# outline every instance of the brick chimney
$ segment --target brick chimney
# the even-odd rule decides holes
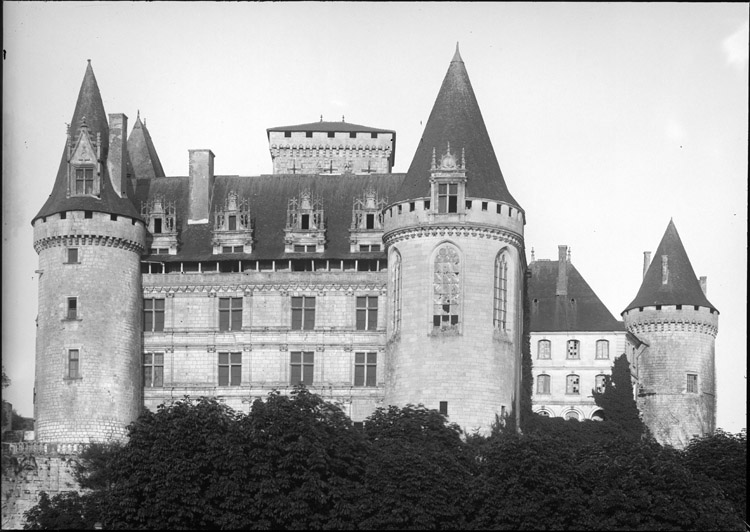
[[[127,196],[127,123],[128,119],[126,115],[121,113],[108,115],[109,121],[109,149],[107,159],[107,167],[111,183],[118,196],[123,198]]]
[[[650,264],[651,258],[651,252],[649,251],[644,251],[643,266],[643,278],[645,278],[648,269]]]
[[[706,296],[707,294],[707,277],[702,275],[699,279],[699,283],[702,291]]]
[[[558,276],[556,294],[557,295],[567,296],[568,274],[567,270],[568,260],[567,262],[568,255],[567,251],[568,249],[566,245],[558,245]]]
[[[208,223],[213,187],[215,178],[214,173],[214,155],[210,149],[195,149],[189,151],[189,195],[188,224],[195,224]]]

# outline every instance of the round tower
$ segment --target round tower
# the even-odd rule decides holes
[[[139,415],[142,404],[140,350],[142,326],[140,258],[145,246],[145,227],[126,194],[126,116],[111,115],[109,125],[90,63],[84,78],[55,184],[48,200],[33,220],[35,250],[39,255],[39,310],[37,321],[35,396],[36,439],[45,442],[100,442],[125,437],[126,426]]]
[[[715,340],[718,330],[718,310],[707,300],[705,292],[705,277],[698,281],[673,222],[671,220],[655,254],[654,262],[644,264],[644,279],[637,296],[622,313],[627,330],[635,335],[647,345],[636,363],[638,383],[638,405],[644,422],[658,442],[680,448],[684,447],[692,437],[711,433],[715,428],[716,396],[715,369]]]
[[[525,266],[523,237],[524,213],[507,190],[464,65],[457,49],[426,125],[422,140],[398,194],[386,209],[384,240],[389,257],[389,304],[385,389],[385,404],[420,404],[439,410],[468,431],[479,430],[486,433],[496,418],[518,413],[522,332],[522,295]]]

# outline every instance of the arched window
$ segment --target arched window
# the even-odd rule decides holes
[[[495,265],[494,300],[494,328],[502,330],[507,330],[507,301],[508,273],[507,254],[502,252],[496,256]]]
[[[577,411],[573,410],[569,410],[564,416],[566,420],[569,419],[579,420],[581,418],[580,417]]]
[[[544,417],[550,417],[550,412],[546,410],[541,410],[536,413]]]
[[[595,376],[595,388],[596,392],[601,393],[603,392],[605,388],[606,378],[607,376],[603,374],[600,374]]]
[[[542,374],[537,376],[537,395],[550,395],[550,375]]]
[[[569,340],[567,343],[567,359],[580,359],[580,342],[577,340]]]
[[[538,343],[538,359],[551,359],[551,342],[548,340],[540,340]]]
[[[609,359],[609,342],[606,340],[598,340],[596,343],[596,359]]]
[[[567,376],[566,383],[566,394],[573,395],[580,395],[580,378],[578,375],[572,374]]]
[[[435,257],[433,272],[433,327],[443,329],[449,329],[457,327],[459,320],[460,282],[460,260],[457,250],[452,246],[444,245],[438,251]]]
[[[392,316],[392,331],[394,333],[400,330],[401,322],[401,254],[396,250],[394,250],[391,256],[391,274],[393,311]]]

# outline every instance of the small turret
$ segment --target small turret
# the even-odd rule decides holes
[[[659,442],[683,448],[694,435],[704,435],[714,430],[716,401],[714,342],[718,329],[718,311],[707,299],[702,280],[697,279],[674,223],[671,219],[655,254],[655,260],[649,263],[650,253],[644,260],[645,273],[642,284],[635,298],[622,313],[627,330],[648,344],[639,361],[639,393],[638,402],[644,422]]]

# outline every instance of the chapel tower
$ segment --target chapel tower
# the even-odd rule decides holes
[[[123,114],[110,114],[108,122],[92,67],[89,62],[81,87],[54,185],[49,198],[33,220],[35,249],[39,255],[39,311],[37,321],[35,399],[36,439],[43,442],[99,442],[125,437],[126,426],[138,416],[142,407],[140,352],[142,329],[140,256],[145,250],[145,227],[127,195],[127,117]]]
[[[523,235],[525,214],[507,189],[464,64],[457,47],[412,162],[401,187],[386,209],[384,242],[387,247],[389,268],[388,290],[390,306],[387,327],[385,403],[402,406],[411,402],[439,410],[467,430],[487,431],[496,416],[517,415],[520,380],[523,281],[526,268]]]
[[[697,279],[674,223],[671,219],[651,263],[649,252],[645,253],[643,282],[637,295],[622,313],[626,329],[647,344],[638,361],[638,404],[644,422],[658,442],[681,448],[694,436],[708,434],[715,429],[716,394],[715,371],[715,339],[718,329],[718,311],[706,298],[706,278]]]

